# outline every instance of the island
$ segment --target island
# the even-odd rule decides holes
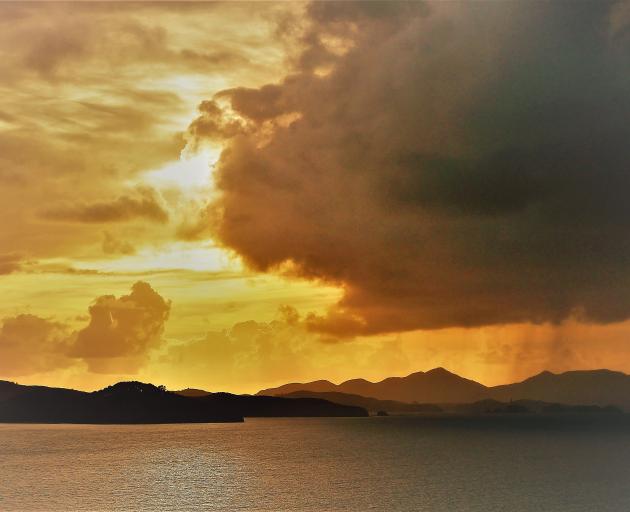
[[[367,411],[360,407],[343,405],[316,398],[289,398],[211,393],[188,396],[167,390],[163,387],[134,381],[118,383],[98,391],[86,392],[69,389],[38,386],[23,386],[12,382],[0,381],[0,423],[68,423],[101,424],[211,423],[218,422],[242,422],[247,417],[345,417],[368,416]]]

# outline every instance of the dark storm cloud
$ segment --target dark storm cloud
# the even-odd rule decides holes
[[[327,3],[313,3],[309,10],[311,24],[303,39],[305,47],[296,72],[277,85],[224,91],[214,99],[230,102],[230,110],[212,109],[212,126],[247,126],[229,134],[231,140],[218,165],[215,179],[221,194],[213,205],[214,233],[256,269],[270,270],[289,261],[297,275],[343,284],[346,295],[326,317],[310,317],[311,328],[343,335],[453,326],[472,326],[527,321],[559,321],[572,315],[588,321],[609,322],[630,317],[630,126],[630,49],[628,5],[604,2],[558,3]],[[203,115],[192,125],[192,134],[202,141],[205,133],[194,128],[205,119]]]

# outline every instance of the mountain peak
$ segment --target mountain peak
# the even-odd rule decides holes
[[[432,369],[424,373],[427,375],[457,375],[441,367],[437,367]]]
[[[580,370],[556,373],[546,370],[519,382],[497,386],[487,386],[453,373],[442,367],[438,367],[427,371],[413,373],[405,377],[390,377],[378,382],[371,382],[364,379],[353,379],[337,385],[328,383],[327,389],[307,384],[286,386],[264,391],[259,394],[283,394],[300,391],[321,392],[336,392],[383,400],[390,400],[409,403],[432,403],[436,404],[457,403],[469,403],[484,399],[504,401],[524,399],[576,405],[597,405],[601,406],[614,405],[630,410],[630,376],[620,372],[608,370]]]
[[[373,383],[365,379],[361,378],[354,378],[356,379],[352,379],[344,381],[341,385],[348,384],[373,384]]]
[[[329,391],[334,391],[337,386],[330,381],[322,379],[306,383],[290,383],[274,388],[265,389],[258,391],[257,395],[274,395],[285,394],[300,390],[307,389],[320,392]]]

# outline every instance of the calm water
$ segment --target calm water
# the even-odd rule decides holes
[[[340,419],[258,419],[239,424],[132,426],[0,425],[0,511],[143,510],[357,511],[477,511],[481,512],[630,511],[630,428],[563,425],[512,425],[502,421],[466,422],[389,417]]]

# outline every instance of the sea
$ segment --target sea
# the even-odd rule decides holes
[[[87,425],[0,425],[0,511],[337,511],[494,512],[630,512],[630,422],[624,421],[522,418],[506,417],[408,417],[249,419],[242,423],[113,426]]]

